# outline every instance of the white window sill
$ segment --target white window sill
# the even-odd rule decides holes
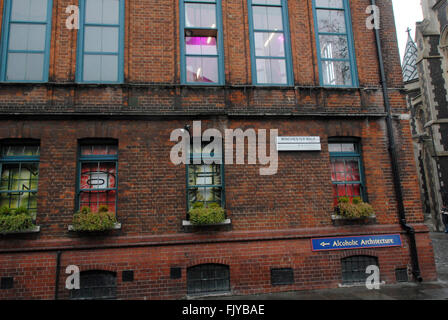
[[[198,227],[213,226],[230,225],[231,223],[231,219],[226,219],[226,220],[220,223],[212,224],[201,224],[199,225],[193,224],[189,221],[187,220],[183,220],[182,222],[182,226],[187,227]]]
[[[103,232],[113,230],[120,230],[122,226],[121,223],[115,223],[113,228],[109,230],[95,231],[76,230],[74,229],[73,225],[68,225],[68,230],[72,232]]]

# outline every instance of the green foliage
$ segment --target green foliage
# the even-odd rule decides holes
[[[73,227],[75,231],[86,231],[90,232],[111,230],[117,222],[116,218],[114,214],[108,210],[107,206],[102,206],[98,208],[98,212],[92,212],[89,207],[84,207],[80,209],[80,211],[75,214],[73,218]]]
[[[345,218],[351,219],[371,217],[375,214],[373,207],[370,204],[363,202],[361,198],[357,197],[353,198],[351,204],[348,197],[342,197],[338,199],[338,204],[336,208],[336,214]]]
[[[197,225],[216,224],[225,221],[225,210],[216,203],[212,203],[205,207],[202,202],[193,203],[192,207],[189,212],[190,221],[193,225]]]
[[[28,230],[34,227],[33,219],[27,208],[23,207],[18,208],[14,210],[6,206],[0,207],[0,232],[16,232],[21,231]]]

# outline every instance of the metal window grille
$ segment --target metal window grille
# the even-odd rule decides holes
[[[210,264],[203,264],[201,265],[194,266],[187,269],[187,294],[200,294],[222,292],[226,292],[230,291],[230,273],[228,265]]]
[[[77,194],[78,200],[78,208],[88,207],[93,211],[97,211],[100,206],[107,206],[110,212],[116,212],[117,193],[118,185],[118,175],[117,171],[118,165],[118,149],[116,143],[112,144],[82,144],[80,148],[78,186]]]
[[[286,285],[293,284],[294,282],[294,276],[293,269],[291,268],[275,268],[271,269],[271,284],[274,285]]]
[[[396,277],[396,281],[399,282],[407,282],[409,281],[408,276],[408,272],[407,268],[397,268],[395,271]]]
[[[374,265],[378,266],[378,260],[376,257],[360,255],[358,256],[353,256],[341,259],[342,267],[342,280],[343,284],[353,284],[364,283],[369,275],[366,272],[367,266]]]
[[[1,177],[0,182],[0,206],[6,206],[13,209],[21,207],[25,207],[35,217],[37,210],[37,195],[39,172],[39,166],[40,150],[39,145],[33,144],[13,144],[1,146],[0,164]]]
[[[80,277],[80,289],[75,289],[70,291],[70,298],[78,300],[85,300],[116,299],[116,290],[117,288],[116,273],[107,271],[87,271],[81,272]]]

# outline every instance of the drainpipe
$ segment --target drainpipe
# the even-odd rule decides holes
[[[399,222],[401,226],[406,232],[409,238],[410,248],[410,252],[412,263],[412,273],[417,281],[419,282],[423,281],[420,270],[415,237],[415,231],[413,227],[407,224],[405,211],[403,201],[402,185],[401,184],[398,163],[397,151],[395,145],[395,137],[393,127],[391,111],[386,78],[384,66],[380,36],[378,28],[374,28],[375,34],[377,51],[380,70],[381,82],[383,91],[384,105],[386,113],[386,121],[389,144],[389,152],[391,157],[393,178],[395,192],[398,205]],[[371,0],[372,6],[376,6],[376,0]]]
[[[57,251],[56,262],[56,275],[55,288],[54,299],[57,300],[58,300],[58,291],[59,285],[60,267],[61,256],[62,252],[61,251]]]

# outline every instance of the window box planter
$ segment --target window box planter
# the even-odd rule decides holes
[[[16,231],[0,231],[0,235],[13,235],[28,234],[39,233],[40,231],[40,226],[32,226],[34,227],[30,227],[32,228]]]
[[[342,197],[338,199],[338,204],[335,208],[334,216],[332,214],[332,220],[334,225],[359,225],[372,224],[376,223],[376,218],[374,210],[370,204],[363,202],[361,198],[355,197],[351,200],[347,197]]]
[[[101,230],[75,230],[75,229],[72,224],[68,225],[68,230],[71,232],[86,233],[90,234],[97,233],[103,233],[108,232],[114,230],[120,230],[122,225],[120,224],[122,223],[114,223],[114,225],[111,229]]]
[[[89,207],[83,207],[79,212],[75,213],[73,219],[73,223],[68,227],[69,231],[81,232],[90,234],[95,233],[102,233],[113,230],[121,229],[121,224],[117,222],[114,212],[109,212],[107,206],[100,206],[96,212],[92,212]]]
[[[332,215],[332,221],[334,226],[355,225],[368,225],[375,224],[377,223],[376,216],[367,217],[353,218],[349,218],[337,215]]]

